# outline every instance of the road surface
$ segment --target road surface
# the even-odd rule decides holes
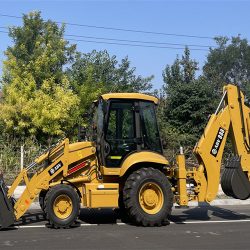
[[[18,222],[16,227],[8,230],[0,231],[0,249],[68,249],[107,249],[111,250],[130,249],[200,249],[250,249],[250,207],[245,205],[239,206],[225,206],[217,207],[213,206],[201,207],[197,207],[186,209],[173,209],[170,226],[149,228],[139,227],[124,223],[120,220],[115,212],[111,210],[92,210],[82,209],[79,222],[74,228],[57,230],[50,228],[40,210],[31,210]]]

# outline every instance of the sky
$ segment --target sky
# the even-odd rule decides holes
[[[56,0],[45,1],[39,0],[31,0],[27,1],[21,0],[16,1],[12,0],[0,0],[0,27],[12,26],[17,26],[22,25],[22,19],[7,17],[2,15],[21,16],[31,11],[40,10],[44,20],[50,19],[59,22],[72,23],[93,26],[104,27],[106,29],[82,26],[66,25],[65,35],[73,35],[124,40],[143,41],[144,43],[107,40],[104,42],[115,43],[128,43],[140,46],[133,46],[112,44],[94,43],[93,41],[103,42],[104,40],[89,38],[75,38],[78,39],[91,41],[93,42],[73,41],[69,42],[76,43],[78,51],[85,53],[91,52],[93,49],[98,50],[107,50],[109,54],[117,56],[118,61],[127,56],[131,62],[131,66],[136,67],[136,74],[146,77],[154,74],[153,85],[154,88],[158,89],[163,85],[162,72],[166,66],[173,63],[177,55],[182,56],[184,45],[199,45],[208,47],[189,47],[202,50],[191,50],[191,57],[199,62],[200,73],[207,57],[209,46],[216,46],[212,38],[216,36],[226,36],[231,37],[240,34],[242,38],[246,38],[250,41],[250,28],[249,30],[250,17],[249,13],[250,7],[250,1],[228,1],[224,0],[204,1],[203,0],[197,1],[156,1],[145,1],[141,0],[127,1],[118,0],[114,1],[108,1],[102,0],[97,1],[71,0],[64,1]],[[4,59],[4,52],[8,46],[11,46],[12,42],[6,33],[0,33],[0,75],[2,71],[2,62]],[[147,31],[145,32],[135,32],[123,31],[126,30]],[[169,43],[182,44],[177,46],[169,45]],[[1,27],[0,31],[7,31]],[[159,48],[142,46],[155,46]],[[155,44],[150,44],[146,42],[152,42]]]

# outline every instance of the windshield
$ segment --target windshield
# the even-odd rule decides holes
[[[140,116],[141,114],[142,131],[144,144],[143,148],[147,150],[155,151],[161,153],[162,153],[162,149],[160,137],[158,129],[157,120],[155,110],[155,106],[153,103],[149,102],[140,102],[140,111],[141,109]]]

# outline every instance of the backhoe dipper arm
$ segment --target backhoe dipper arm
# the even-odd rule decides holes
[[[210,119],[206,127],[202,136],[194,149],[194,154],[198,160],[199,166],[198,171],[205,174],[206,182],[199,184],[204,187],[200,190],[205,190],[204,192],[198,195],[198,201],[203,201],[210,202],[216,197],[218,190],[220,179],[220,168],[227,136],[229,135],[232,141],[234,153],[240,158],[240,169],[249,173],[250,167],[248,163],[250,163],[249,140],[249,133],[248,129],[250,124],[249,121],[249,108],[244,103],[244,97],[237,86],[231,85],[226,85],[223,90],[224,93],[220,103],[215,113],[211,115]],[[235,174],[234,172],[230,172],[231,176]]]

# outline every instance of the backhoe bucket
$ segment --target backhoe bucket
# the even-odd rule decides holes
[[[227,195],[232,197],[236,199],[245,200],[249,198],[250,196],[250,184],[249,180],[247,176],[243,171],[241,166],[240,159],[236,157],[234,157],[229,161],[225,167],[221,180],[221,185],[223,192]]]
[[[5,183],[1,174],[0,176],[0,229],[9,227],[10,225],[14,224],[15,220],[14,214],[13,203],[12,199],[7,197],[8,189],[8,188]]]

